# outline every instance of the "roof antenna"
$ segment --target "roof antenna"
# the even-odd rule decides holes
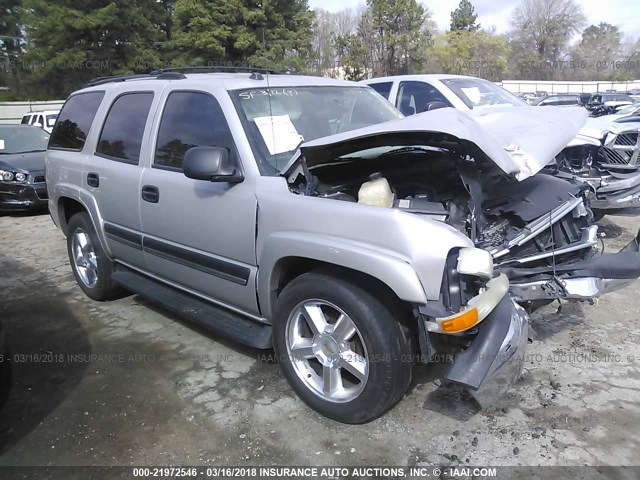
[[[269,70],[265,69],[267,88],[267,94],[269,106],[269,115],[272,127],[271,129],[273,145],[274,151],[277,155],[275,132],[273,114],[271,98],[271,92],[269,80]],[[265,30],[264,25],[262,30],[263,42],[263,51],[266,56],[266,47]],[[276,164],[277,166],[277,159]]]

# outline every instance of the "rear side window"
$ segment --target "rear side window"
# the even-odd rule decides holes
[[[381,83],[369,84],[369,86],[386,99],[388,100],[389,98],[393,83],[394,82],[383,82]]]
[[[47,126],[48,127],[50,128],[54,126],[57,118],[57,114],[50,114],[46,116],[46,120]]]
[[[209,94],[197,92],[174,92],[169,95],[163,112],[158,134],[155,153],[154,166],[167,167],[181,170],[184,156],[188,149],[197,146],[211,146],[227,148],[233,156],[235,151],[231,133],[221,108],[217,101]]]
[[[29,122],[31,117],[30,115],[26,115],[22,117],[21,124],[29,124]]]
[[[77,94],[69,98],[63,107],[60,113],[52,133],[49,144],[49,148],[56,149],[65,149],[79,151],[83,148],[90,128],[104,95],[104,91],[97,91]]]
[[[122,160],[132,163],[138,163],[141,149],[143,135],[153,98],[153,93],[148,92],[122,94],[113,103],[107,115],[98,143],[96,154],[118,160]]]

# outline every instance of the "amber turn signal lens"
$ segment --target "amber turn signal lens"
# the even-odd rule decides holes
[[[477,307],[468,309],[451,319],[445,321],[440,324],[443,331],[449,333],[453,333],[465,330],[472,327],[478,323],[479,319]]]

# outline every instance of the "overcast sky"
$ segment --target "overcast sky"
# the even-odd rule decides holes
[[[634,39],[640,37],[640,0],[576,0],[581,5],[589,23],[594,24],[605,22],[617,25],[623,33]],[[498,33],[502,33],[509,29],[509,21],[513,10],[520,2],[516,0],[472,0],[479,21],[483,28],[495,26]],[[450,12],[458,6],[460,0],[422,0],[422,3],[428,7],[440,30],[445,30],[449,28],[450,18]],[[354,8],[365,1],[361,0],[309,0],[310,8],[322,8],[332,11],[336,11],[346,8]]]

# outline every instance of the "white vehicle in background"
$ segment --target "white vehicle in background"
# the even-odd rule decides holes
[[[21,124],[26,124],[38,127],[43,128],[46,132],[51,133],[57,119],[60,110],[47,110],[43,111],[30,112],[26,114],[22,117]]]
[[[361,81],[375,90],[397,107],[404,115],[408,116],[437,108],[450,107],[463,111],[468,111],[483,107],[500,106],[527,106],[527,102],[513,94],[489,81],[473,77],[447,74],[426,74],[422,75],[407,75],[379,78]]]

